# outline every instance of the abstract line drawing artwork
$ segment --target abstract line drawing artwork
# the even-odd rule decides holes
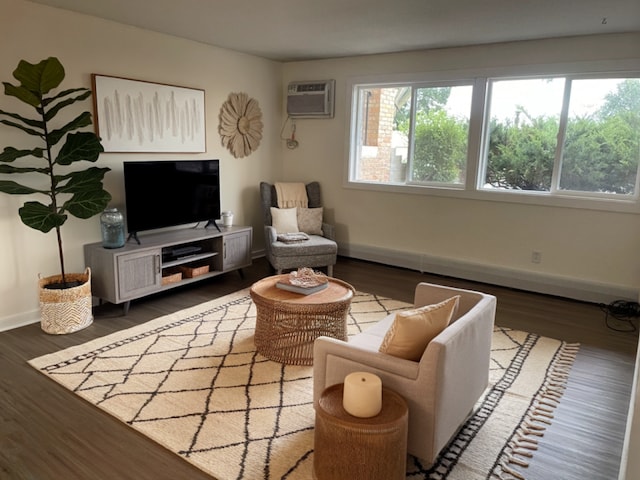
[[[204,90],[167,85],[96,74],[92,74],[92,80],[96,130],[101,139],[105,152],[164,152],[201,153],[206,151],[205,109]]]

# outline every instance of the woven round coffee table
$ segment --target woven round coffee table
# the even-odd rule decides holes
[[[313,365],[313,342],[320,336],[328,336],[343,340],[347,340],[347,316],[355,289],[346,282],[330,277],[328,286],[324,290],[308,295],[291,292],[276,287],[277,281],[289,276],[285,274],[268,277],[254,283],[250,290],[250,295],[256,306],[255,346],[258,352],[270,359],[281,363],[299,365]]]
[[[314,480],[370,480],[374,479],[395,480],[404,480],[406,476],[408,417],[408,408],[405,400],[395,392],[383,386],[382,395],[382,409],[378,415],[368,418],[361,418],[350,415],[342,406],[344,384],[340,383],[326,388],[321,395],[316,406],[316,418],[315,422],[313,476]]]

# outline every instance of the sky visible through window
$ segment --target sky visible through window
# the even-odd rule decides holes
[[[531,79],[498,81],[494,86],[494,100],[491,106],[491,117],[500,121],[511,120],[515,119],[518,106],[522,106],[527,113],[533,118],[541,116],[559,116],[564,92],[564,78],[554,78],[552,79]],[[592,114],[600,108],[607,93],[616,93],[617,85],[625,79],[608,79],[591,79],[587,81],[574,81],[572,88],[570,117],[581,116]],[[446,107],[448,112],[458,117],[468,117],[470,105],[469,89],[453,89]]]

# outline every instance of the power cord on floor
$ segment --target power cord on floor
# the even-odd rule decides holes
[[[637,327],[632,321],[640,317],[640,305],[636,302],[621,300],[616,300],[607,305],[603,304],[600,304],[600,308],[605,312],[605,324],[610,329],[617,332],[637,332]],[[628,326],[623,328],[612,325],[611,318],[627,324]]]

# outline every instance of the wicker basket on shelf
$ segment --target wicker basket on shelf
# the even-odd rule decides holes
[[[162,282],[161,280],[162,285],[167,285],[179,282],[182,280],[182,271],[178,268],[170,268],[163,270],[162,275]]]
[[[184,278],[191,278],[199,276],[208,273],[210,268],[208,264],[203,265],[189,266],[181,266],[179,267],[181,271]]]

